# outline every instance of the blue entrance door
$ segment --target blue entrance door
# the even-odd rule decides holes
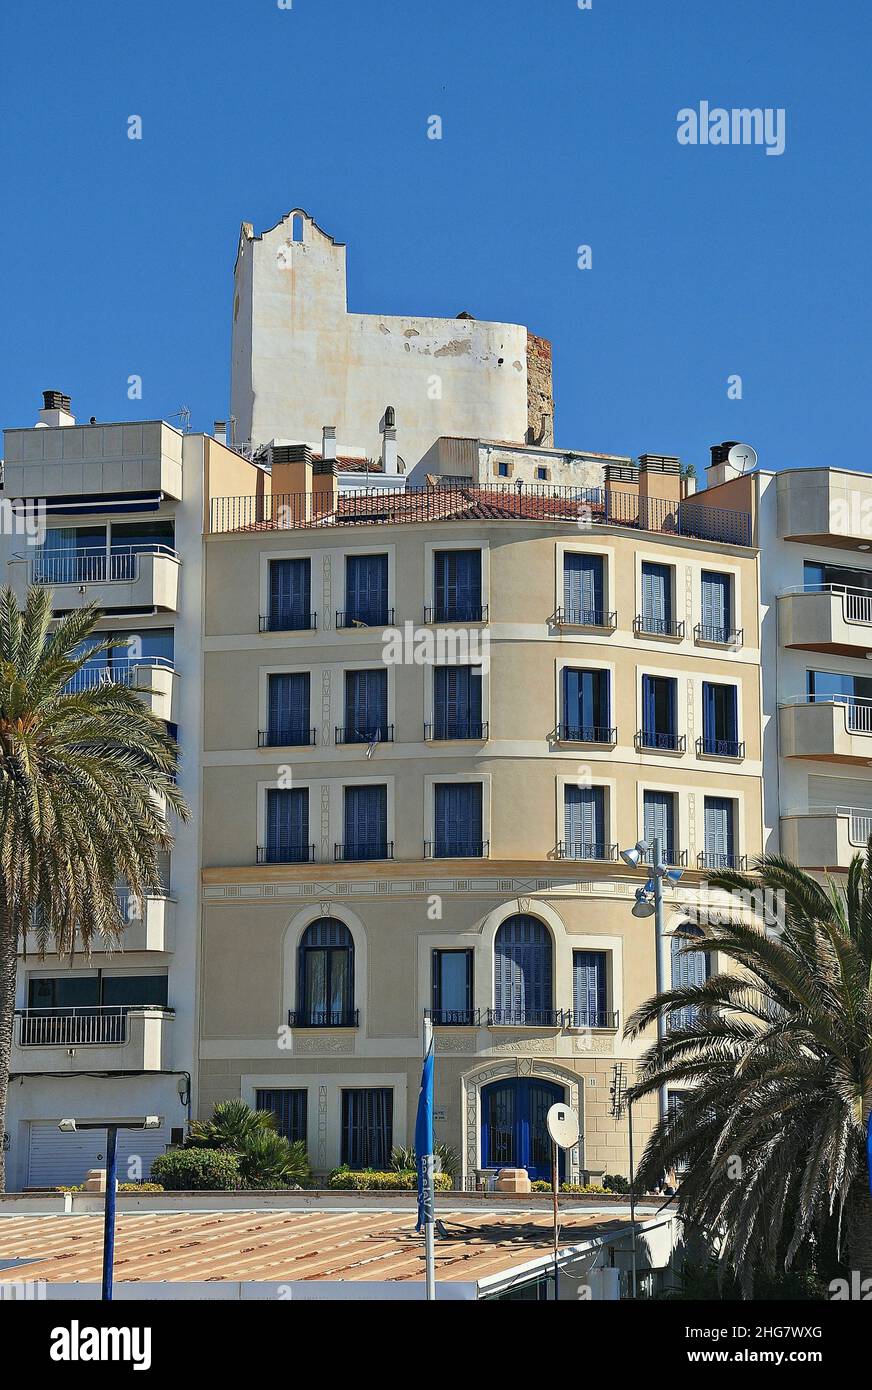
[[[532,1180],[549,1180],[551,1176],[551,1143],[546,1126],[546,1116],[550,1106],[565,1099],[564,1089],[558,1085],[533,1079],[510,1079],[492,1084],[482,1089],[481,1141],[482,1166],[492,1168],[513,1167],[526,1168]],[[559,1152],[559,1177],[564,1180],[564,1152]]]

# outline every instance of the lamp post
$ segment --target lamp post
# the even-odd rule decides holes
[[[119,1129],[142,1130],[159,1128],[161,1123],[159,1115],[111,1120],[77,1121],[74,1117],[60,1120],[58,1127],[62,1132],[71,1133],[88,1130],[105,1129],[107,1134],[106,1187],[104,1207],[104,1224],[102,1286],[101,1297],[103,1301],[112,1301],[116,1202],[117,1136]]]

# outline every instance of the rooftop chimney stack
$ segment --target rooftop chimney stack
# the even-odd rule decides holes
[[[63,393],[55,390],[48,390],[43,392],[43,407],[39,412],[38,425],[49,427],[71,426],[75,424],[75,419],[71,412],[71,398]]]
[[[397,432],[395,426],[395,408],[387,405],[384,415],[384,423],[382,433],[382,465],[384,474],[397,475],[399,471],[397,442]]]
[[[227,444],[226,421],[222,420],[215,420],[213,426],[213,436],[217,441],[223,445]]]
[[[329,461],[335,462],[337,456],[336,433],[336,426],[324,426],[322,430],[322,460],[325,462]]]
[[[715,486],[733,480],[741,476],[741,470],[729,463],[728,458],[729,453],[737,441],[726,441],[710,447],[711,463],[706,470],[707,486]]]

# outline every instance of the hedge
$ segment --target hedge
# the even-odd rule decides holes
[[[395,1171],[355,1170],[339,1168],[330,1174],[329,1185],[332,1189],[362,1191],[414,1190],[417,1186],[417,1174],[413,1171]],[[435,1178],[436,1191],[450,1191],[452,1185],[450,1176],[446,1173],[436,1173]]]
[[[240,1186],[239,1163],[236,1155],[226,1150],[191,1148],[171,1150],[155,1158],[152,1163],[151,1177],[160,1182],[166,1190],[235,1190]]]

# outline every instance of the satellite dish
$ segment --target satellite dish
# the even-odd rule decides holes
[[[547,1130],[553,1142],[559,1147],[565,1149],[572,1149],[578,1141],[580,1132],[578,1116],[571,1107],[563,1103],[556,1103],[549,1108],[546,1118]]]
[[[727,456],[727,462],[742,473],[754,468],[759,458],[751,445],[736,443],[730,449]]]

